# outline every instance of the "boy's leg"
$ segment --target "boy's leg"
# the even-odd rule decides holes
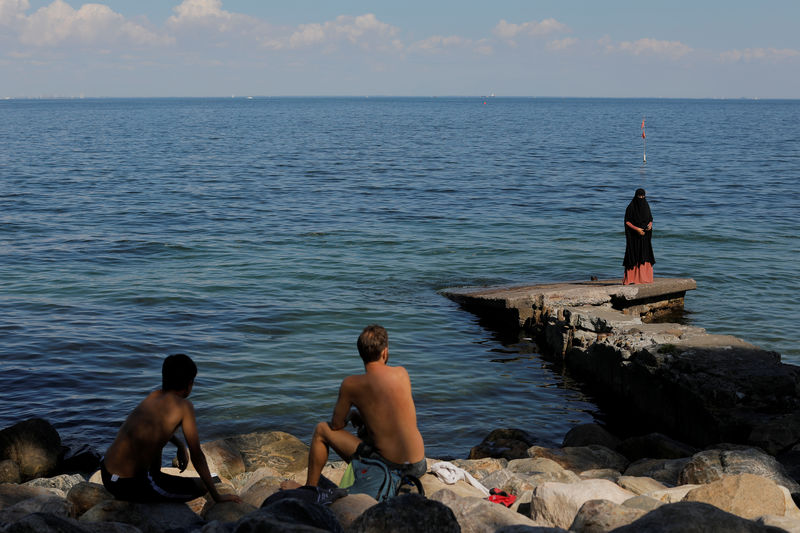
[[[321,422],[316,427],[312,438],[309,452],[308,471],[306,485],[316,486],[319,482],[322,470],[327,462],[330,447],[344,460],[349,461],[362,441],[346,430],[333,430],[327,422]]]

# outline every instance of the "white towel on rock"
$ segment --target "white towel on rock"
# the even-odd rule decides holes
[[[448,484],[454,484],[459,480],[463,479],[473,486],[481,490],[488,498],[489,494],[489,490],[478,481],[467,471],[447,461],[444,461],[433,464],[430,468],[431,472],[444,482]]]

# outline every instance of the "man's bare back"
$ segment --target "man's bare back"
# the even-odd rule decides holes
[[[424,443],[418,428],[410,381],[407,371],[402,367],[391,367],[382,362],[375,362],[366,364],[365,373],[348,377],[342,383],[340,393],[345,403],[349,402],[357,408],[373,440],[374,445],[385,459],[400,464],[418,462],[424,458]]]
[[[162,448],[172,439],[175,432],[189,413],[194,411],[190,401],[174,393],[158,390],[149,394],[131,413],[121,427],[114,442],[106,453],[104,461],[108,471],[121,477],[132,477],[145,474],[148,470],[161,468]]]

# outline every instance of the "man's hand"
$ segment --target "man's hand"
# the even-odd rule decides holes
[[[177,460],[179,471],[182,472],[187,468],[189,460],[188,455],[187,447],[181,444],[177,446]]]

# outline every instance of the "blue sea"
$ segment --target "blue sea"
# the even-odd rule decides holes
[[[193,395],[202,441],[250,431],[285,430],[307,441],[316,422],[330,418],[341,378],[363,369],[354,344],[363,326],[378,322],[389,329],[391,364],[404,365],[411,375],[420,425],[429,457],[463,457],[494,428],[513,427],[527,430],[544,445],[557,445],[570,427],[607,416],[579,384],[541,358],[531,340],[504,338],[439,293],[453,287],[622,277],[624,210],[637,187],[645,187],[654,217],[655,276],[695,278],[699,289],[686,294],[687,321],[715,333],[732,334],[783,355],[784,361],[800,365],[796,322],[800,315],[800,101],[493,98],[228,98],[182,99],[9,100],[0,103],[0,428],[37,415],[53,423],[67,443],[88,443],[103,452],[126,415],[146,393],[159,386],[163,356],[183,351],[197,361],[199,372]],[[646,165],[640,125],[646,119]]]

